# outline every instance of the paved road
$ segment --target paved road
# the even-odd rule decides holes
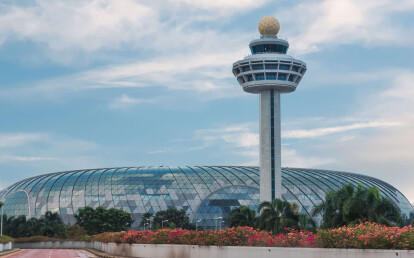
[[[82,258],[86,258],[91,257],[90,255],[86,254],[87,253],[81,250],[63,249],[23,249],[25,250],[9,255],[4,256],[8,258],[10,257],[13,258],[73,258],[78,257]]]

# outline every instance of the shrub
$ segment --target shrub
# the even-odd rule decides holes
[[[34,242],[43,242],[54,241],[52,242],[59,241],[63,241],[62,239],[52,238],[44,236],[33,236],[29,237],[26,237],[16,238],[14,242],[17,243]]]
[[[77,240],[82,237],[87,235],[86,231],[80,226],[78,224],[74,224],[74,225],[67,227],[66,232],[68,238],[72,240]]]
[[[0,244],[5,244],[10,242],[14,242],[14,239],[8,236],[4,235],[2,236],[0,236]]]
[[[331,248],[351,248],[374,249],[414,249],[414,229],[411,225],[402,228],[396,227],[389,227],[367,222],[353,226],[344,226],[336,229],[318,230],[318,238],[316,241],[317,246]]]

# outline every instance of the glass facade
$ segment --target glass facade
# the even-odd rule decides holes
[[[255,167],[229,166],[177,167],[166,167],[133,167],[83,170],[54,173],[29,178],[21,181],[5,189],[0,192],[0,201],[4,201],[4,212],[9,216],[27,215],[31,217],[39,217],[47,211],[56,211],[60,213],[64,222],[71,225],[75,223],[74,215],[78,209],[87,206],[95,208],[99,206],[109,208],[113,207],[130,212],[134,220],[133,228],[138,228],[143,213],[148,212],[154,213],[172,207],[185,210],[192,221],[201,219],[199,225],[206,228],[215,229],[216,225],[227,226],[223,222],[232,208],[245,205],[257,210],[259,202],[259,169]],[[357,174],[324,170],[289,168],[282,168],[282,199],[296,203],[299,207],[300,212],[309,214],[313,206],[323,201],[327,191],[340,188],[344,184],[351,183],[355,185],[361,184],[366,187],[375,186],[380,188],[382,196],[389,198],[396,203],[404,215],[408,217],[413,210],[406,198],[396,189],[383,181],[370,177]]]
[[[288,47],[289,46],[278,44],[258,44],[260,45],[255,45],[251,47],[251,52],[252,54],[265,53],[277,53],[286,54]]]

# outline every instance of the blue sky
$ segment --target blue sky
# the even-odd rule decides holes
[[[396,186],[414,203],[413,173],[414,161],[414,28],[414,2],[406,0],[330,0],[314,1],[224,0],[218,1],[200,0],[140,1],[125,0],[109,1],[66,0],[10,1],[0,2],[0,189],[26,177],[51,172],[87,168],[152,165],[258,165],[258,95],[244,93],[231,73],[232,63],[249,54],[248,43],[258,37],[257,24],[263,15],[274,15],[282,25],[278,36],[290,42],[290,54],[306,62],[309,69],[296,92],[282,96],[282,166],[329,169],[361,173],[382,179]]]

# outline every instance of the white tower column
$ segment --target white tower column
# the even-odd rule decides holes
[[[278,91],[270,90],[260,92],[260,202],[273,200],[275,198],[281,198],[281,133],[280,98],[280,94]]]

